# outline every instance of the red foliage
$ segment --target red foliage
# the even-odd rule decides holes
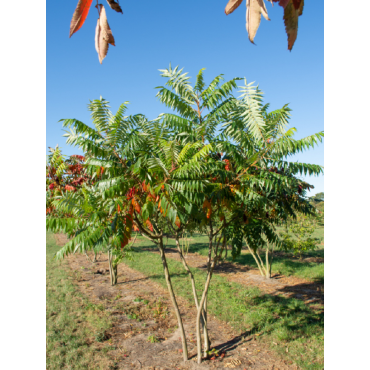
[[[77,189],[75,187],[68,185],[65,186],[66,191],[74,191]]]

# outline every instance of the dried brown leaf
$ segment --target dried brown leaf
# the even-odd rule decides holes
[[[104,6],[100,4],[100,13],[99,11],[100,16],[97,23],[95,35],[95,45],[99,58],[100,65],[104,59],[108,52],[109,44],[115,46],[115,41],[108,23]]]
[[[100,15],[100,21],[101,33],[104,40],[110,44],[114,46],[115,46],[115,41],[112,32],[110,28],[107,20],[106,13],[104,6],[101,6]]]
[[[111,9],[116,10],[114,11],[119,12],[123,14],[123,12],[119,4],[114,0],[107,0],[107,2]]]
[[[95,35],[95,47],[98,54],[99,56],[99,44],[100,28],[100,19],[98,19],[97,22],[96,30]]]
[[[235,9],[237,9],[242,2],[244,0],[229,0],[228,4],[226,6],[225,10],[225,14],[228,15],[232,13]]]
[[[265,19],[269,21],[271,19],[269,19],[265,3],[264,4],[264,0],[258,0],[258,2],[261,8],[261,12]]]
[[[247,0],[246,24],[246,28],[248,33],[249,39],[253,44],[254,42],[254,38],[259,27],[259,26],[261,19],[261,8],[259,3],[258,0]]]

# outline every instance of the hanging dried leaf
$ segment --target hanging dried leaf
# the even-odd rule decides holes
[[[258,2],[261,8],[261,12],[265,19],[269,21],[271,19],[269,19],[265,3],[264,4],[264,0],[258,0]]]
[[[229,0],[228,4],[226,6],[225,10],[225,14],[228,15],[232,13],[235,9],[237,9],[242,2],[244,0]]]
[[[104,6],[100,5],[100,18],[98,19],[95,36],[95,46],[98,53],[99,59],[101,65],[104,58],[105,58],[108,52],[109,44],[115,46],[115,41],[108,23]]]
[[[279,5],[283,7],[284,8],[285,8],[287,4],[288,4],[290,0],[280,0],[279,3]]]
[[[284,20],[286,32],[288,36],[288,50],[292,50],[294,44],[297,37],[298,27],[298,17],[303,13],[304,0],[299,1],[289,0],[288,4],[285,6],[284,13]],[[298,6],[298,8],[295,7]]]
[[[105,41],[114,46],[115,46],[115,41],[110,28],[107,20],[106,13],[104,6],[101,6],[100,17],[101,36],[102,36]]]
[[[89,11],[92,1],[93,0],[79,0],[71,21],[70,28],[70,33],[69,37],[70,37],[81,28],[85,21]]]
[[[246,24],[246,28],[248,33],[249,39],[253,44],[254,42],[254,38],[259,27],[260,22],[261,18],[261,8],[258,2],[258,0],[247,0]]]
[[[100,28],[100,19],[98,19],[97,22],[96,30],[95,35],[95,47],[98,54],[99,56],[99,44]]]
[[[116,10],[114,11],[119,12],[123,14],[123,12],[119,4],[114,0],[107,0],[107,2],[111,9]]]

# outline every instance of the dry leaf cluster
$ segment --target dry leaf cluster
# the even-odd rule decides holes
[[[268,0],[273,6],[273,2],[279,2],[279,5],[284,8],[284,18],[285,27],[288,38],[288,49],[291,50],[297,37],[298,27],[298,17],[303,13],[304,0]],[[254,39],[260,24],[262,14],[266,20],[270,20],[269,18],[264,0],[246,0],[246,5],[247,9],[246,14],[246,27],[250,41],[254,44]],[[226,15],[230,14],[242,4],[243,0],[230,0],[226,6],[225,11]]]
[[[298,27],[298,17],[303,14],[304,0],[266,0],[272,4],[277,1],[284,9],[284,14],[283,18],[288,39],[288,49],[291,51],[297,37]],[[109,44],[115,46],[115,41],[108,23],[104,6],[97,1],[96,7],[99,13],[96,29],[95,36],[95,45],[101,65],[108,52]],[[248,34],[249,40],[253,43],[261,21],[261,14],[266,20],[270,20],[268,14],[264,0],[245,0],[247,9],[246,12],[246,27]],[[82,27],[86,19],[92,4],[92,0],[79,0],[71,21],[69,38]],[[226,6],[225,11],[226,15],[230,14],[240,6],[243,0],[229,0]],[[124,14],[119,4],[119,0],[106,0],[110,8],[118,12]]]
[[[103,59],[105,58],[108,52],[109,44],[115,46],[115,41],[111,30],[108,23],[105,9],[103,5],[98,3],[95,7],[98,9],[99,17],[97,23],[95,35],[95,47],[99,58],[99,62],[102,64]],[[79,0],[71,21],[70,28],[70,37],[81,28],[85,21],[91,6],[93,0]],[[124,14],[118,2],[114,0],[107,0],[109,7],[115,11]]]

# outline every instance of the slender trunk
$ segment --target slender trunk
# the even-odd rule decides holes
[[[226,245],[226,238],[224,238],[221,250],[218,255],[218,249],[222,234],[219,239],[215,246],[213,262],[208,265],[207,277],[204,289],[197,313],[196,322],[197,349],[198,360],[198,364],[200,364],[202,359],[202,349],[200,331],[200,319],[202,310],[205,310],[205,325],[204,336],[205,344],[204,354],[205,358],[209,349],[209,342],[207,330],[207,322],[206,309],[207,307],[206,302],[208,291],[214,268],[222,255],[224,249]],[[212,244],[213,234],[211,229],[210,238],[210,249],[212,252]],[[209,258],[211,257],[211,253],[209,253]]]
[[[178,238],[178,234],[176,234],[176,236],[175,240],[176,244],[180,257],[182,263],[189,276],[191,282],[193,295],[197,311],[199,307],[199,306],[197,294],[196,289],[194,276],[189,267],[183,255],[183,250],[180,246],[180,244]],[[208,339],[208,335],[206,327],[206,311],[204,311],[206,310],[202,311],[201,322],[204,334],[207,339],[207,345],[209,348]]]
[[[270,279],[270,275],[269,258],[269,248],[267,245],[265,255],[265,262],[266,266],[265,269],[266,275],[265,275],[267,279]]]
[[[207,300],[208,292],[207,290],[203,307],[203,326],[204,344],[204,357],[207,357],[208,353],[208,352],[210,349],[210,345],[208,333],[207,322]]]
[[[269,272],[271,278],[272,275],[272,265],[274,250],[274,244],[273,244],[271,253],[270,262],[270,268]]]
[[[165,278],[170,295],[173,306],[174,307],[178,322],[178,325],[181,331],[181,335],[183,351],[183,357],[184,361],[188,361],[188,352],[186,338],[180,312],[177,303],[173,290],[165,254],[163,246],[163,242],[162,238],[161,238],[158,245],[161,257],[165,275]]]
[[[214,266],[215,266],[216,258],[211,265],[210,269],[207,274],[207,277],[204,289],[200,303],[197,311],[196,324],[197,347],[198,363],[199,364],[200,364],[202,359],[202,355],[200,327],[200,320],[201,314],[204,308],[204,305],[209,286]]]
[[[111,251],[108,251],[108,258],[110,277],[110,281],[112,286],[116,285],[117,283],[118,274],[117,273],[117,265],[114,266],[113,263],[113,255]]]
[[[261,275],[264,276],[264,273],[260,264],[254,251],[250,248],[248,244],[247,245],[247,246],[257,265]]]
[[[97,260],[97,254],[95,250],[94,251],[94,257],[93,262],[94,264]]]
[[[181,261],[185,269],[186,270],[191,281],[192,288],[193,294],[194,299],[197,310],[198,308],[198,299],[196,291],[195,282],[194,277],[189,267],[188,266],[186,261],[183,255],[177,236],[176,237],[175,241],[180,257]]]

